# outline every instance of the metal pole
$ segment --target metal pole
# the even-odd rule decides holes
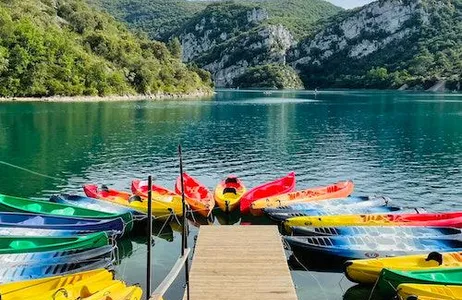
[[[152,177],[150,174],[148,177],[148,198],[147,227],[147,235],[148,233],[147,240],[147,264],[146,285],[146,300],[149,300],[151,293],[151,260],[152,238]]]
[[[182,243],[181,256],[184,256],[185,250],[188,246],[187,238],[188,236],[188,223],[186,217],[186,206],[184,188],[183,166],[182,155],[182,151],[181,144],[179,144],[178,148],[180,164],[181,191],[182,195],[182,204],[183,222],[182,239]],[[186,289],[187,299],[190,299],[189,276],[189,259],[186,259],[185,264],[185,275]]]

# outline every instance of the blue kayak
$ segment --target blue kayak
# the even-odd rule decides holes
[[[308,202],[302,203],[296,203],[289,205],[273,208],[265,208],[264,211],[266,214],[278,212],[287,212],[305,210],[320,209],[335,208],[340,206],[345,207],[374,207],[388,205],[391,201],[388,197],[357,196],[341,199],[325,200]]]
[[[291,237],[284,237],[291,249],[295,252],[304,254],[308,253],[312,254],[315,253],[322,254],[341,259],[362,259],[384,257],[388,257],[423,254],[435,251],[440,252],[457,252],[462,251],[462,241],[457,239],[437,238],[413,238],[386,236],[375,237],[367,236],[356,236],[314,237],[289,236]]]
[[[17,230],[21,229],[25,230],[32,229],[59,230],[63,230],[75,232],[79,232],[79,234],[104,231],[111,233],[123,233],[125,226],[125,224],[122,218],[106,219],[95,219],[79,218],[62,216],[46,215],[22,213],[6,212],[0,212],[0,229],[10,229]]]
[[[373,237],[388,236],[392,236],[414,238],[440,237],[449,238],[454,237],[458,238],[462,237],[462,230],[457,228],[431,227],[425,227],[417,226],[419,227],[407,226],[356,226],[334,227],[311,227],[308,226],[304,227],[292,227],[292,234],[296,236],[369,236]]]
[[[146,214],[122,205],[115,204],[93,198],[83,196],[64,194],[59,195],[55,195],[50,198],[51,202],[75,206],[87,209],[98,211],[107,212],[115,214],[123,214],[128,212],[132,214],[135,221],[140,220],[146,218]]]
[[[112,245],[107,245],[92,249],[76,249],[39,252],[8,254],[0,254],[0,267],[13,267],[30,265],[34,265],[47,264],[45,265],[64,263],[76,263],[103,257],[111,257],[112,253],[117,249]]]
[[[366,208],[358,207],[345,207],[341,206],[337,208],[321,209],[314,209],[296,210],[288,212],[275,212],[267,213],[268,217],[274,221],[278,222],[282,222],[289,218],[295,217],[308,216],[336,215],[361,214],[389,213],[400,212],[402,208],[396,207],[385,206],[373,207],[364,207]]]

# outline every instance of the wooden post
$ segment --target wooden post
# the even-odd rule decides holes
[[[182,204],[183,222],[182,239],[182,243],[181,256],[183,257],[185,254],[185,250],[188,246],[188,241],[187,241],[189,229],[188,231],[188,222],[186,216],[186,206],[184,188],[183,166],[182,155],[182,151],[181,144],[179,144],[178,148],[180,164],[181,191],[182,193]],[[185,274],[186,292],[187,300],[191,299],[190,298],[189,277],[189,261],[186,257],[185,264]]]
[[[146,299],[149,300],[151,293],[151,260],[152,238],[152,177],[150,174],[148,177],[148,198],[147,227],[147,263],[146,286]]]

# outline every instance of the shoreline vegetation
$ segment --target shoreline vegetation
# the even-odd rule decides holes
[[[147,94],[129,95],[119,95],[97,96],[61,96],[39,97],[0,97],[0,103],[3,102],[112,102],[135,101],[141,101],[150,100],[154,101],[171,100],[187,100],[210,99],[216,92],[212,90],[208,91],[200,91],[185,93],[160,93],[145,95]]]

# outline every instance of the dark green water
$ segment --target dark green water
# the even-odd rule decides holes
[[[462,210],[462,95],[417,94],[388,92],[325,92],[315,96],[309,92],[275,92],[271,95],[265,95],[261,92],[243,92],[219,91],[212,101],[85,103],[0,103],[0,160],[63,179],[59,181],[41,177],[0,165],[0,193],[44,199],[57,192],[82,193],[80,186],[85,183],[107,184],[118,189],[129,189],[130,179],[155,175],[158,183],[171,187],[178,173],[176,147],[179,142],[183,143],[185,169],[213,189],[217,182],[230,173],[237,174],[250,186],[279,177],[292,170],[297,172],[297,188],[322,185],[345,179],[353,179],[356,184],[356,194],[383,194],[393,199],[396,205],[425,207],[430,210]],[[292,275],[301,299],[341,299],[343,294],[351,285],[341,273],[293,271]],[[179,255],[179,234],[175,231],[179,227],[167,225],[162,238],[156,238],[154,249],[154,287],[165,276]],[[119,275],[131,283],[140,282],[144,287],[145,245],[141,239],[125,240],[119,244],[125,257],[117,268]],[[181,277],[169,292],[166,299],[181,299]],[[225,216],[217,216],[215,223],[226,223]],[[189,239],[192,244],[198,229],[194,227]],[[246,221],[258,223],[265,220],[250,219]],[[361,299],[352,291],[353,299]],[[162,224],[156,224],[158,231]]]

